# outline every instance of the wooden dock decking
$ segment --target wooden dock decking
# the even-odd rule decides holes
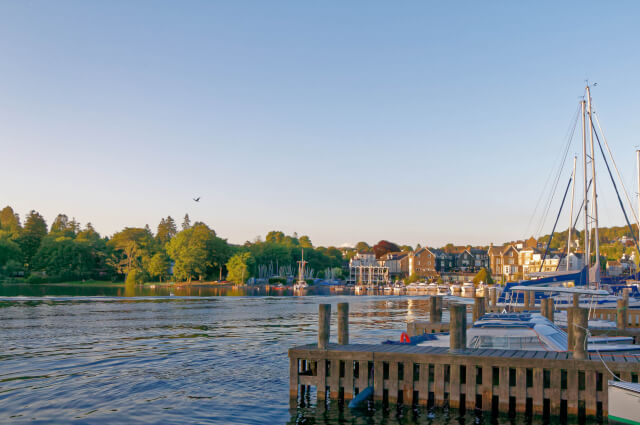
[[[426,405],[430,399],[438,406],[462,407],[509,412],[558,415],[562,414],[595,416],[607,414],[607,381],[611,377],[598,355],[590,355],[586,360],[574,360],[570,352],[532,351],[488,349],[465,349],[452,353],[445,347],[423,347],[407,345],[360,344],[339,345],[330,343],[326,350],[318,349],[315,343],[290,349],[290,398],[297,398],[301,386],[315,386],[318,400],[343,398],[348,401],[369,385],[374,386],[374,400],[397,403]],[[640,356],[622,355],[601,355],[611,369],[625,381],[637,382],[640,371]]]

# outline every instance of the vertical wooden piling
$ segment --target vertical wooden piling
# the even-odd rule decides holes
[[[458,350],[466,348],[466,306],[463,304],[452,304],[449,306],[450,314],[450,350]]]
[[[349,345],[349,303],[337,303],[338,317],[338,344],[343,345]]]
[[[330,328],[331,308],[331,304],[319,304],[318,329],[318,349],[327,349],[328,347],[330,335]]]
[[[588,310],[584,308],[574,308],[573,315],[574,338],[573,353],[573,358],[575,359],[582,360],[586,358],[586,343],[588,323]]]
[[[497,291],[498,293],[497,287],[494,287],[490,289],[490,293],[491,307],[494,308],[497,306]]]
[[[484,297],[477,297],[474,299],[473,314],[473,322],[477,321],[481,317],[485,314],[485,308]]]
[[[617,312],[616,316],[617,320],[617,329],[624,329],[627,327],[628,321],[627,308],[627,304],[625,303],[625,299],[617,299]]]
[[[540,312],[543,317],[548,318],[547,315],[548,311],[547,310],[547,302],[549,298],[541,298],[540,307]]]
[[[442,318],[442,296],[432,296],[430,302],[430,323],[440,323]]]
[[[530,292],[528,291],[523,291],[524,293],[524,297],[523,306],[525,310],[527,310],[529,309],[530,299]]]
[[[547,298],[547,302],[546,306],[547,310],[547,318],[552,322],[554,322],[554,309],[555,311],[554,300],[551,298]]]
[[[573,297],[573,307],[579,307],[579,304],[580,294],[575,294],[574,292]]]
[[[574,328],[573,324],[574,316],[574,307],[570,307],[566,309],[567,315],[567,333],[568,349],[569,351],[573,351],[574,339]]]

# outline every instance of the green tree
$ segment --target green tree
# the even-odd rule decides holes
[[[16,268],[21,269],[23,255],[18,244],[10,239],[8,238],[0,238],[0,274],[7,276],[12,274],[16,271]]]
[[[226,265],[228,271],[227,280],[238,283],[243,283],[250,277],[250,273],[249,269],[253,262],[253,259],[250,252],[242,252],[234,255],[230,258]]]
[[[79,230],[79,225],[75,219],[69,220],[68,216],[64,214],[59,214],[53,222],[50,229],[49,233],[56,236],[63,236],[67,237],[74,238]]]
[[[88,278],[94,266],[94,259],[89,245],[64,236],[56,238],[48,237],[43,240],[38,250],[33,258],[33,270],[45,272],[47,276],[55,280],[74,280]]]
[[[185,280],[189,282],[195,277],[203,279],[212,271],[216,264],[222,265],[227,260],[229,253],[228,246],[225,240],[218,238],[213,230],[212,230],[203,223],[196,223],[191,227],[179,232],[167,245],[167,252],[174,261],[174,276],[179,280]]]
[[[488,285],[490,285],[494,284],[494,282],[489,271],[485,268],[482,268],[476,275],[473,279],[474,286],[478,286],[481,282],[483,282]]]
[[[305,235],[303,235],[298,239],[299,243],[299,246],[302,248],[313,248],[313,245],[309,237]]]
[[[11,237],[15,239],[18,235],[21,229],[19,215],[13,211],[13,209],[9,206],[7,206],[0,211],[0,230],[7,232]]]
[[[159,224],[157,229],[156,238],[160,245],[160,246],[164,247],[177,233],[177,228],[176,224],[174,220],[170,215],[166,219],[162,218]]]
[[[182,225],[182,229],[185,230],[191,228],[191,222],[190,218],[188,214],[185,214]]]
[[[163,278],[167,276],[169,271],[169,259],[167,255],[163,252],[158,252],[149,260],[148,271],[151,277],[157,278],[162,282]]]
[[[266,236],[265,241],[269,243],[277,243],[275,244],[283,243],[285,239],[285,234],[281,231],[270,231]]]
[[[358,242],[355,247],[356,252],[371,252],[372,248],[365,242],[363,241],[359,242]]]
[[[135,280],[143,280],[145,271],[143,266],[153,253],[155,249],[155,240],[149,229],[143,228],[127,228],[113,235],[111,239],[108,241],[108,245],[113,248],[113,265],[118,273],[127,276],[135,269]]]
[[[43,217],[39,213],[34,210],[32,210],[28,215],[25,222],[24,228],[17,240],[24,255],[24,260],[25,264],[29,265],[33,257],[39,248],[43,239],[47,234],[47,225]]]

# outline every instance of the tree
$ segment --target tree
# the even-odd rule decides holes
[[[386,254],[390,252],[397,252],[401,249],[395,244],[391,242],[385,240],[381,240],[373,247],[373,251],[375,254],[376,258],[381,258]]]
[[[114,249],[113,264],[118,273],[128,276],[135,269],[135,276],[137,280],[143,279],[144,271],[143,265],[153,253],[155,246],[155,240],[149,230],[144,228],[131,228],[127,227],[123,230],[113,235],[107,244]]]
[[[0,211],[0,230],[6,231],[11,237],[16,238],[21,230],[19,215],[15,213],[10,206],[7,206]]]
[[[266,236],[265,241],[271,243],[283,243],[285,239],[285,234],[281,231],[270,231]]]
[[[4,275],[10,275],[17,270],[15,270],[17,264],[21,269],[23,255],[18,244],[10,239],[8,238],[0,238],[0,273]]]
[[[220,265],[224,263],[228,257],[228,247],[226,241],[217,237],[214,231],[209,228],[203,223],[196,223],[195,225],[180,232],[167,244],[167,252],[171,258],[175,261],[174,268],[174,275],[177,279],[191,281],[193,277],[204,279],[212,269],[216,263]]]
[[[43,241],[33,258],[33,270],[46,272],[47,276],[55,280],[70,280],[83,279],[90,276],[94,263],[90,247],[88,244],[77,241],[68,237],[57,237],[59,238],[46,237]]]
[[[227,280],[229,280],[238,283],[244,283],[250,276],[249,268],[253,263],[253,259],[250,252],[242,252],[234,255],[230,258],[226,265],[228,271]]]
[[[494,282],[489,271],[485,268],[482,268],[476,275],[473,280],[474,286],[477,286],[482,282],[488,285],[490,285],[494,284]]]
[[[149,261],[148,267],[148,271],[151,277],[157,277],[162,283],[162,279],[168,275],[169,269],[169,259],[164,252],[159,252],[154,254]]]
[[[43,217],[39,213],[34,210],[32,210],[27,217],[24,228],[19,237],[18,242],[24,255],[24,263],[29,265],[33,257],[40,246],[42,240],[47,234],[47,225]]]
[[[311,241],[309,237],[305,235],[304,235],[299,238],[299,243],[300,247],[305,248],[313,248],[312,242]]]
[[[159,224],[157,229],[156,238],[160,245],[160,246],[164,247],[177,233],[177,229],[176,224],[174,220],[170,215],[166,219],[162,218]]]
[[[58,236],[75,237],[79,229],[79,224],[73,219],[69,220],[68,216],[64,214],[59,214],[53,222],[50,229],[49,233]]]
[[[370,252],[371,250],[371,248],[366,242],[362,241],[360,242],[358,242],[355,247],[356,252]]]
[[[185,214],[182,225],[182,229],[185,230],[191,228],[191,223],[190,218],[188,214]]]

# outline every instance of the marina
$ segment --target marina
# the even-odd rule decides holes
[[[450,316],[446,346],[432,342],[445,328],[439,328],[441,315],[440,297],[432,297],[430,305],[432,332],[414,322],[408,323],[408,338],[402,337],[400,343],[356,344],[348,337],[348,304],[338,305],[338,344],[329,343],[330,305],[319,305],[318,343],[293,347],[289,351],[290,397],[293,404],[314,386],[317,400],[332,399],[351,400],[364,390],[372,386],[372,401],[390,404],[426,405],[431,402],[438,406],[473,409],[511,414],[520,413],[548,416],[606,417],[608,412],[608,379],[612,373],[623,381],[637,383],[640,372],[639,346],[633,345],[633,339],[628,337],[606,339],[588,336],[588,309],[571,308],[573,331],[563,342],[543,343],[536,348],[535,344],[525,349],[513,349],[509,343],[496,346],[496,338],[488,347],[468,348],[466,333],[489,326],[489,332],[504,341],[514,338],[510,332],[517,329],[508,323],[498,328],[491,325],[492,320],[500,319],[500,314],[484,314],[485,300],[477,297],[473,306],[473,328],[467,329],[467,304],[449,304]],[[524,340],[534,343],[536,339],[520,333],[515,336],[521,345]],[[410,338],[433,335],[423,343],[411,344]],[[520,329],[536,329],[525,324]]]

